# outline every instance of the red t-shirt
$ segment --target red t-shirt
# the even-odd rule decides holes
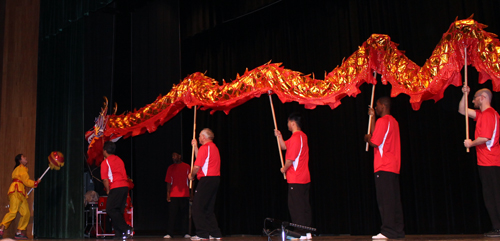
[[[189,172],[190,174],[190,165],[183,162],[177,164],[173,164],[168,167],[165,179],[165,183],[166,182],[171,184],[170,193],[170,197],[190,197],[188,183],[189,182],[188,177]]]
[[[287,183],[305,184],[310,182],[310,176],[308,164],[309,160],[309,154],[308,141],[307,137],[305,133],[301,131],[295,131],[292,135],[285,143],[286,147],[286,160],[293,160],[293,165],[288,168],[286,172]]]
[[[115,155],[111,155],[101,163],[101,180],[109,179],[110,190],[111,189],[122,187],[129,187],[128,177],[126,173],[123,161],[119,157]]]
[[[401,158],[400,149],[400,141],[399,124],[393,116],[389,115],[385,115],[376,121],[375,128],[371,138],[371,142],[379,147],[374,148],[374,172],[382,171],[391,172],[398,174],[400,173]]]
[[[194,164],[195,165],[200,167],[200,169],[197,173],[197,178],[199,179],[205,176],[220,176],[220,158],[219,151],[216,145],[212,142],[208,142],[203,145],[199,148],[198,154],[196,160]]]
[[[484,111],[476,110],[476,115],[475,122],[476,120],[475,137],[476,139],[480,137],[488,138],[489,139],[486,143],[476,146],[477,158],[477,164],[480,166],[500,166],[500,149],[498,131],[498,127],[499,115],[494,109],[490,107]]]

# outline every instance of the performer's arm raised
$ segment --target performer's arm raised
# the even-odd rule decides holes
[[[35,181],[30,179],[28,173],[26,172],[22,172],[24,173],[20,173],[20,175],[18,177],[20,181],[25,185],[23,186],[30,187],[35,187],[37,186],[39,182],[37,181],[36,183]]]
[[[196,139],[193,139],[191,145],[192,143],[192,145],[194,148],[194,157],[197,157],[199,148],[198,147],[198,143]]]
[[[470,90],[469,86],[463,86],[462,91],[464,94],[459,104],[459,113],[463,115],[465,115],[466,111],[465,110],[465,96],[469,94]],[[475,119],[476,118],[476,114],[475,110],[468,108],[467,109],[467,113],[468,117]]]
[[[375,113],[373,106],[371,107],[370,107],[368,111],[368,115],[372,117],[371,120],[370,129],[370,133],[369,133],[370,135],[374,133],[373,132],[375,128],[375,122],[376,118]]]
[[[364,141],[368,143],[371,147],[377,148],[379,146],[371,142],[371,138],[375,128],[375,123],[374,123],[376,118],[375,116],[375,112],[373,108],[371,106],[368,110],[368,115],[371,117],[370,120],[371,121],[369,134],[366,134],[364,138]]]
[[[277,137],[280,144],[281,151],[282,150],[287,150],[287,148],[282,136],[281,132],[279,130],[275,129],[274,132],[275,132],[275,136]]]

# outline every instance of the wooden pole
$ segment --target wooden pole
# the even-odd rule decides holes
[[[469,139],[469,126],[468,107],[468,93],[464,93],[465,108],[465,112],[466,130],[466,139]],[[468,67],[467,60],[467,47],[465,47],[464,50],[465,55],[464,82],[464,86],[468,86],[468,82],[467,65]],[[466,153],[470,152],[470,148],[466,148]]]
[[[373,108],[374,101],[374,97],[375,89],[376,84],[373,84],[372,87],[371,100],[370,104],[370,108]],[[372,118],[374,116],[370,115],[369,118],[367,134],[370,134]],[[369,149],[369,144],[370,143],[366,142],[366,147],[365,149],[368,153]],[[376,81],[376,73],[374,70],[374,78]]]
[[[50,167],[49,166],[39,179],[41,180],[48,171],[49,171]],[[28,191],[27,196],[29,196],[31,192],[32,192],[34,188],[31,188],[29,192]]]
[[[271,95],[271,91],[269,89],[268,94],[270,102],[270,106],[271,106],[272,113],[275,129],[278,130],[277,125],[274,108]],[[281,162],[281,166],[284,167],[284,164],[282,152],[280,143],[279,138],[280,137],[276,136],[279,152]],[[284,179],[286,179],[286,175],[287,174],[283,173]]]
[[[193,136],[192,140],[196,138],[196,106],[194,106],[194,113],[193,130]],[[192,173],[194,161],[194,157],[195,149],[194,145],[192,145],[191,166],[191,173]],[[192,189],[192,180],[190,180],[189,183],[189,188]]]

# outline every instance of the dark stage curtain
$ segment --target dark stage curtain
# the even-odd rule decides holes
[[[51,35],[55,35],[85,16],[89,16],[90,13],[106,6],[113,1],[111,0],[64,0],[60,1],[50,0],[41,0],[40,23],[40,38],[50,38]]]
[[[165,94],[184,76],[199,71],[222,82],[269,61],[282,62],[286,68],[322,76],[324,72],[334,69],[373,33],[388,34],[413,61],[421,66],[455,18],[463,19],[475,12],[475,20],[491,26],[486,30],[500,34],[498,9],[500,3],[493,1],[436,1],[416,2],[394,1],[274,1],[270,0],[248,1],[141,1],[118,1],[85,19],[85,23],[74,21],[55,36],[40,44],[39,106],[37,120],[37,159],[45,159],[49,152],[57,149],[66,154],[67,162],[61,171],[51,171],[42,184],[36,199],[35,227],[40,237],[76,237],[82,233],[82,180],[84,147],[83,133],[90,128],[102,105],[102,95],[108,96],[111,104],[118,102],[118,114],[153,102],[159,94]],[[419,111],[412,111],[407,95],[394,98],[393,114],[400,124],[402,147],[401,188],[407,234],[425,234],[478,233],[486,231],[491,225],[484,207],[474,151],[466,154],[462,144],[464,137],[464,119],[457,111],[461,88],[449,87],[444,98],[437,103],[425,102]],[[367,107],[369,103],[371,86],[363,85],[357,98],[344,98],[341,105],[333,110],[324,106],[309,111],[296,103],[282,104],[273,96],[279,128],[287,139],[286,117],[293,111],[301,111],[305,118],[304,132],[309,135],[311,180],[311,198],[314,224],[320,234],[340,234],[367,235],[378,233],[380,224],[373,181],[373,151],[365,152],[362,139],[367,127]],[[219,111],[211,116],[207,111],[198,111],[198,132],[205,127],[213,128],[222,159],[221,182],[216,204],[216,215],[224,235],[243,234],[260,234],[266,217],[289,220],[286,196],[286,183],[279,172],[280,164],[268,96],[261,96],[234,109],[227,115]],[[164,232],[167,218],[164,177],[172,152],[181,150],[185,162],[190,162],[193,110],[186,109],[155,132],[118,141],[118,155],[125,161],[127,171],[137,185],[132,193],[136,231],[140,234]],[[477,85],[477,73],[470,67],[469,81],[473,91],[481,87],[491,87],[490,81],[483,86]],[[390,86],[377,84],[376,97],[390,94]],[[500,108],[500,96],[495,92],[493,107]],[[37,177],[46,167],[43,162],[37,162]],[[41,31],[41,38],[54,35],[54,31]]]
[[[237,10],[221,7],[235,1],[216,1],[209,5],[204,1],[182,2],[181,9],[183,20],[182,63],[183,75],[198,71],[216,79],[229,81],[247,68],[251,69],[270,61],[283,63],[285,67],[305,73],[314,73],[319,78],[342,63],[342,59],[349,56],[373,33],[388,34],[413,61],[422,66],[444,33],[456,18],[463,19],[475,14],[474,19],[490,26],[487,31],[499,33],[498,1],[361,1],[262,1],[260,6],[247,6],[246,11],[239,9],[240,15],[228,14]],[[457,112],[462,93],[460,88],[449,86],[443,99],[436,103],[429,101],[424,103],[419,111],[412,110],[407,96],[401,95],[393,99],[392,115],[400,122],[402,152],[401,189],[405,220],[405,229],[408,234],[435,234],[480,233],[492,228],[483,203],[481,187],[477,172],[475,149],[466,154],[463,144],[465,137],[464,117]],[[367,107],[369,103],[371,86],[364,84],[357,98],[344,98],[341,105],[333,110],[323,106],[310,111],[295,103],[280,104],[278,98],[274,99],[279,128],[287,139],[290,135],[286,126],[286,118],[293,111],[300,111],[305,117],[304,132],[309,135],[311,179],[311,191],[314,225],[321,234],[373,235],[380,231],[380,220],[375,195],[373,176],[373,151],[365,152],[363,139],[367,126]],[[222,159],[221,182],[216,209],[219,223],[224,234],[260,234],[265,216],[289,220],[285,184],[279,172],[280,165],[268,96],[262,96],[234,109],[227,115],[220,113],[210,114],[206,111],[199,111],[198,128],[209,127],[215,131],[215,142],[219,147]],[[473,91],[483,87],[491,88],[491,83],[477,85],[477,72],[469,67],[469,80]],[[390,94],[390,87],[379,83],[376,88],[376,98]],[[500,95],[494,93],[493,107],[500,108]],[[186,124],[183,129],[186,138],[191,131]],[[471,120],[471,137],[475,126]],[[244,4],[233,4],[244,9]]]
[[[140,108],[147,104],[152,103],[158,95],[167,93],[181,78],[180,73],[179,8],[179,1],[160,1],[151,1],[147,6],[132,13],[132,25],[131,29],[132,35],[131,66],[133,108]],[[185,161],[189,162],[190,152],[182,152],[182,146],[190,143],[182,143],[191,137],[182,135],[183,115],[179,114],[153,133],[139,136],[132,138],[131,155],[133,176],[136,185],[134,189],[134,202],[137,212],[134,216],[137,230],[144,230],[143,233],[152,232],[159,230],[161,235],[165,235],[168,213],[167,209],[165,176],[168,165],[172,163],[171,157],[173,152],[181,153]]]
[[[84,23],[81,18],[100,7],[106,5],[109,1],[48,1],[41,1],[41,7],[38,78],[37,115],[36,159],[35,176],[39,177],[48,166],[47,157],[51,151],[61,151],[65,156],[65,165],[58,171],[52,170],[48,172],[35,192],[34,218],[35,236],[39,238],[83,238],[84,221],[83,192],[83,171],[85,156],[83,135],[85,131],[84,122],[84,57]]]
[[[38,90],[36,155],[37,159],[36,166],[36,177],[40,176],[48,166],[47,157],[51,151],[61,151],[65,157],[65,165],[58,171],[52,170],[48,172],[35,192],[35,236],[46,238],[75,238],[82,237],[83,232],[83,167],[84,155],[82,134],[84,133],[83,118],[83,97],[84,93],[83,84],[83,21],[78,21],[60,33],[44,41],[40,41]]]

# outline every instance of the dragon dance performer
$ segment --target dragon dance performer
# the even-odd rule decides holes
[[[30,217],[30,212],[28,202],[27,200],[26,187],[37,187],[41,180],[39,179],[36,181],[30,180],[27,167],[28,161],[26,157],[22,154],[18,154],[15,158],[16,165],[12,174],[12,182],[8,191],[9,201],[9,212],[4,217],[0,225],[0,238],[3,238],[4,229],[8,228],[13,220],[16,218],[17,212],[19,212],[21,216],[18,225],[18,229],[15,235],[15,239],[27,239],[26,232]]]
[[[468,117],[472,118],[476,121],[475,136],[475,140],[468,139],[464,140],[464,146],[468,148],[476,146],[478,171],[482,185],[484,202],[492,223],[493,230],[484,234],[486,237],[500,237],[500,158],[499,131],[499,115],[491,106],[492,92],[486,88],[478,90],[475,94],[473,100],[475,110],[471,109],[465,110],[465,95],[469,95],[470,89],[467,85],[462,88],[464,95],[459,104],[459,113],[464,115],[467,113]]]
[[[312,212],[309,199],[310,181],[309,164],[309,151],[307,135],[301,130],[302,126],[302,117],[296,113],[292,113],[288,118],[287,126],[292,135],[287,141],[284,141],[281,133],[279,130],[275,130],[275,135],[279,138],[281,149],[286,151],[285,162],[284,166],[279,170],[283,173],[286,173],[288,188],[288,206],[291,218],[293,223],[309,227],[312,227]],[[311,233],[307,233],[303,230],[295,230],[302,235],[299,239],[312,239]]]
[[[364,141],[374,148],[374,175],[377,201],[382,221],[381,230],[379,234],[372,237],[372,239],[396,239],[405,237],[404,226],[404,220],[400,194],[399,176],[401,163],[399,125],[395,118],[390,114],[391,102],[390,97],[382,97],[376,101],[375,111],[372,107],[368,113],[372,116],[376,113],[380,118],[376,121],[375,125],[371,124],[370,134],[365,135]],[[372,121],[376,118],[371,118]]]
[[[222,235],[214,212],[216,197],[220,182],[220,156],[218,148],[213,141],[214,137],[214,133],[208,128],[204,128],[199,135],[199,142],[202,146],[198,148],[196,139],[193,139],[191,143],[194,147],[196,159],[192,171],[188,175],[188,177],[191,181],[196,175],[199,181],[195,193],[192,206],[192,215],[195,227],[196,227],[196,236],[191,237],[191,240],[206,240],[213,239],[220,240]]]
[[[188,182],[188,175],[190,172],[191,166],[182,161],[182,156],[175,152],[172,155],[173,164],[168,167],[165,179],[167,186],[167,202],[169,203],[168,208],[169,214],[167,226],[167,234],[163,238],[172,238],[174,233],[175,224],[178,223],[180,227],[181,234],[184,234],[184,238],[191,238],[188,231],[189,223],[189,204],[190,192]]]
[[[103,155],[106,159],[101,163],[101,176],[108,195],[106,206],[107,212],[112,221],[112,225],[115,231],[115,237],[125,239],[131,238],[133,235],[133,228],[126,223],[124,216],[124,212],[130,184],[122,159],[115,155],[116,147],[115,143],[108,141],[103,145]]]

